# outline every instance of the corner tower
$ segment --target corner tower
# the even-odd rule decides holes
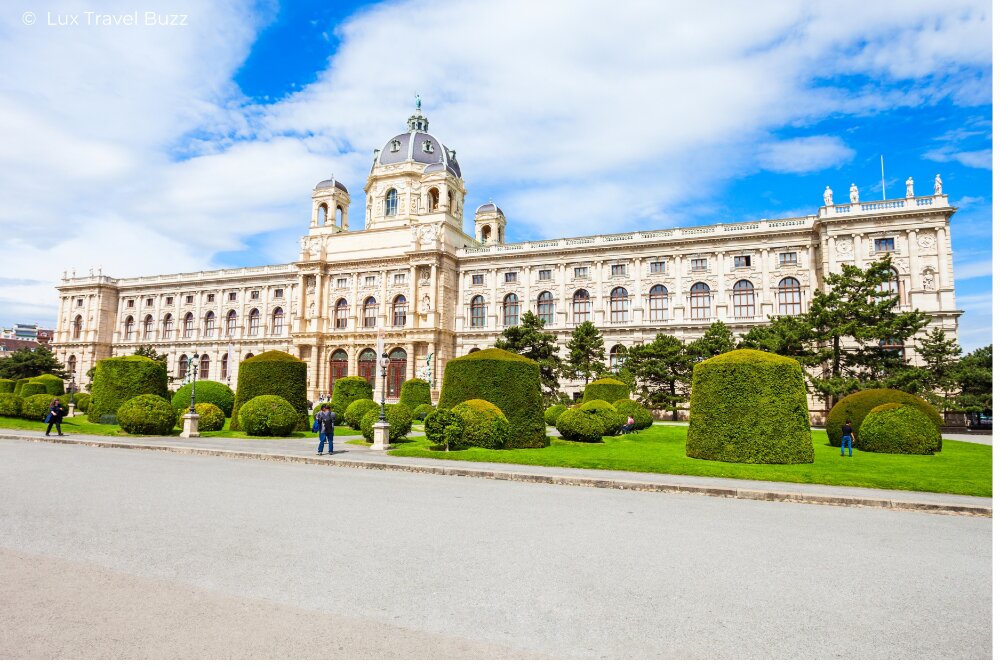
[[[491,202],[477,207],[474,220],[475,228],[475,237],[482,245],[495,245],[505,243],[505,229],[506,221],[503,211],[495,204]]]

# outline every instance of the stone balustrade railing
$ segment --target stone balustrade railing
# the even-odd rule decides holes
[[[945,208],[949,207],[947,194],[922,197],[908,197],[901,199],[865,202],[858,202],[842,204],[834,204],[820,208],[819,217],[824,219],[828,218],[855,215],[863,213],[872,213],[881,211],[892,212],[921,209],[929,207],[938,207]]]
[[[211,280],[237,278],[251,276],[294,275],[298,272],[295,264],[274,265],[233,268],[158,275],[146,277],[126,278],[113,278],[106,276],[63,277],[61,281],[61,286],[70,286],[83,285],[91,286],[103,284],[120,287],[158,285],[179,282],[200,282]]]

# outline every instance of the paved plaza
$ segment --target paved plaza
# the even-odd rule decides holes
[[[991,520],[982,518],[488,481],[474,479],[0,440],[0,582],[9,602],[0,606],[0,657],[448,657],[991,658]]]

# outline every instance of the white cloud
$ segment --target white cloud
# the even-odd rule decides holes
[[[966,167],[984,169],[992,169],[992,149],[987,149],[968,151],[957,150],[950,147],[943,147],[924,152],[923,157],[930,160],[938,162],[945,162],[956,161]]]
[[[993,272],[993,264],[992,260],[980,260],[968,262],[957,262],[954,271],[955,280],[964,280],[982,277],[992,276]]]
[[[763,144],[760,149],[760,164],[766,169],[774,172],[804,174],[838,166],[854,158],[855,151],[848,147],[840,137],[826,136],[813,136]]]

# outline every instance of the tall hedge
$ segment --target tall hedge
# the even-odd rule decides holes
[[[111,357],[97,362],[93,378],[91,393],[91,402],[87,411],[88,422],[100,423],[103,415],[115,416],[123,403],[139,395],[155,395],[167,398],[167,374],[165,365],[147,357],[133,355],[121,357]]]
[[[603,400],[611,404],[621,399],[629,399],[629,391],[627,385],[617,379],[609,378],[602,378],[592,382],[585,387],[583,397],[583,402],[587,402],[593,400]]]
[[[861,436],[860,428],[868,413],[877,406],[890,403],[908,404],[918,408],[928,416],[938,429],[939,433],[936,450],[940,452],[942,442],[939,429],[943,426],[943,419],[936,409],[926,401],[919,397],[905,392],[893,389],[868,389],[851,394],[838,401],[827,415],[826,428],[829,444],[833,446],[839,446],[842,435],[842,426],[850,419],[860,449]]]
[[[857,449],[870,452],[885,453],[931,455],[937,450],[940,433],[937,427],[925,413],[915,406],[896,403],[887,403],[873,408],[865,418],[858,431]]]
[[[443,386],[439,404],[439,408],[452,408],[470,399],[482,399],[494,404],[501,410],[510,423],[511,429],[506,448],[534,448],[547,446],[539,366],[536,362],[523,356],[499,349],[491,348],[450,360],[445,367]]]
[[[241,406],[257,396],[278,396],[285,399],[293,408],[300,418],[296,426],[297,430],[307,430],[310,426],[306,390],[307,367],[306,363],[289,354],[279,351],[268,351],[243,361],[239,365],[237,386],[230,424],[230,430],[238,431],[242,429],[239,422],[239,411]]]
[[[346,376],[336,380],[334,385],[333,394],[331,398],[331,408],[337,413],[338,418],[342,419],[349,405],[359,399],[373,399],[373,386],[365,379],[358,376]]]
[[[419,405],[431,403],[431,394],[430,385],[427,381],[417,378],[413,378],[403,382],[399,402],[399,403],[406,405],[412,410]]]
[[[34,395],[43,394],[48,394],[47,386],[40,382],[30,381],[21,388],[21,397],[26,398]]]
[[[9,379],[0,379],[0,394],[13,394],[16,381]]]
[[[20,395],[22,389],[25,384],[27,384],[30,380],[27,378],[16,379],[15,383],[14,392],[16,395]]]
[[[216,406],[227,416],[231,416],[235,398],[234,392],[226,385],[219,382],[208,380],[197,380],[194,384],[196,402],[202,403],[210,403]],[[189,382],[178,389],[171,398],[171,404],[175,410],[188,410],[190,406],[192,384]]]
[[[814,462],[814,452],[811,441],[806,389],[801,367],[796,360],[761,351],[744,349],[729,352],[700,362],[695,366],[690,401],[690,426],[687,433],[686,452],[689,457],[730,462],[784,464]]]
[[[66,392],[64,382],[61,378],[51,374],[43,374],[30,379],[31,382],[36,382],[44,384],[46,387],[46,393],[53,395],[62,395]]]

